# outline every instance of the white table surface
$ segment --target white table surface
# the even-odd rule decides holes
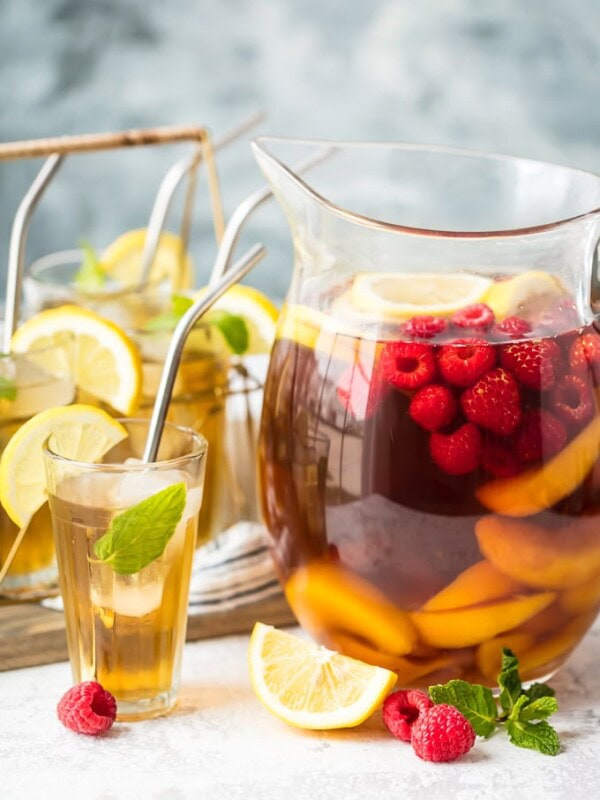
[[[181,698],[178,707],[169,717],[133,724],[118,724],[102,739],[79,736],[63,728],[55,717],[55,704],[71,682],[67,663],[0,673],[0,799],[5,800],[72,798],[83,800],[201,800],[352,800],[391,800],[443,798],[494,800],[525,798],[590,799],[600,796],[600,671],[598,667],[600,625],[596,625],[553,682],[561,710],[552,718],[563,743],[563,753],[553,758],[511,746],[503,734],[478,743],[467,757],[453,764],[436,765],[419,761],[409,745],[393,740],[384,729],[379,713],[355,730],[315,733],[292,729],[270,715],[256,700],[250,688],[246,663],[247,636],[237,636],[189,644],[185,652]]]

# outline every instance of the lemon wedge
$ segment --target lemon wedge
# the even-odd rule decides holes
[[[378,708],[397,681],[397,673],[356,660],[261,623],[256,623],[251,636],[249,648],[249,661],[252,686],[257,696],[269,711],[290,725],[306,729],[320,730],[353,727],[359,725]]]
[[[43,311],[28,320],[17,329],[12,341],[14,352],[26,352],[54,344],[62,340],[66,332],[71,332],[75,338],[75,382],[78,387],[98,399],[107,403],[120,413],[130,415],[139,403],[142,385],[142,367],[139,352],[127,335],[117,325],[90,311],[71,304]]]
[[[245,285],[235,284],[214,304],[213,309],[225,311],[242,317],[245,321],[248,328],[249,342],[246,354],[256,354],[269,353],[273,344],[279,312],[277,308],[266,295],[254,288]],[[194,302],[208,291],[208,287],[203,287],[194,294]]]
[[[443,316],[451,314],[466,306],[481,302],[492,285],[492,280],[484,277],[465,273],[364,273],[356,276],[350,291],[350,302],[354,311],[365,312],[383,319],[400,320],[419,315]]]
[[[502,320],[509,316],[518,315],[523,309],[534,310],[534,306],[547,307],[549,301],[556,300],[565,297],[566,292],[559,279],[545,272],[532,270],[518,274],[511,278],[494,282],[486,293],[484,302],[491,307],[497,320]]]
[[[141,260],[147,229],[136,229],[123,234],[105,249],[101,257],[101,265],[107,276],[125,286],[137,285],[141,278]],[[164,230],[161,234],[150,273],[151,280],[157,284],[167,279],[171,284],[174,291],[190,288],[193,283],[193,265],[189,254],[185,252],[180,236]]]
[[[107,413],[94,406],[76,405],[51,408],[41,412],[24,423],[10,439],[3,452],[0,462],[0,503],[9,516],[19,528],[23,527],[47,499],[43,446],[48,437],[53,436],[53,449],[65,457],[85,462],[96,462],[116,444],[127,436],[127,430]]]

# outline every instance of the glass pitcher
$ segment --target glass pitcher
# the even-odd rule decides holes
[[[346,654],[396,671],[403,686],[428,685],[457,677],[496,686],[503,646],[517,653],[524,680],[546,679],[560,666],[596,618],[600,602],[600,339],[594,316],[598,282],[596,254],[600,231],[600,178],[580,171],[523,159],[423,146],[324,143],[262,138],[254,146],[257,160],[285,211],[294,240],[295,268],[273,351],[265,392],[259,459],[263,511],[277,568],[289,601],[301,624],[324,644]],[[328,156],[304,180],[287,166],[318,147],[330,147]]]

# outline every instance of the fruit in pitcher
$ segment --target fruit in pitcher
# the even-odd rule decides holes
[[[426,602],[423,607],[422,611],[440,611],[465,607],[509,596],[522,590],[523,585],[498,570],[485,559],[468,568],[458,575],[456,579],[449,584]]]
[[[475,532],[482,553],[498,570],[528,586],[546,589],[566,589],[585,582],[600,574],[600,540],[597,520],[593,517],[576,518],[567,525],[554,530],[526,520],[510,519],[492,515],[481,518],[476,524]]]
[[[465,417],[471,422],[495,434],[504,436],[512,434],[519,426],[521,419],[521,403],[517,385],[511,374],[502,368],[496,368],[486,374],[475,384],[463,392],[460,402]]]
[[[595,608],[600,604],[600,574],[585,582],[568,589],[561,593],[559,601],[562,608],[573,614],[582,614]]]
[[[555,599],[555,592],[542,592],[536,594],[520,596],[463,608],[440,611],[423,611],[413,612],[410,616],[424,642],[435,647],[453,649],[477,645],[503,632],[516,627],[549,605]]]
[[[475,470],[479,462],[481,450],[481,435],[478,428],[467,422],[454,432],[448,434],[440,433],[432,433],[430,440],[430,451],[433,461],[446,473],[452,475],[463,475]]]
[[[492,682],[500,671],[502,659],[502,652],[503,648],[507,648],[516,654],[520,659],[521,654],[532,646],[535,640],[533,635],[527,633],[513,632],[509,632],[481,643],[477,648],[475,658],[478,670]]]
[[[522,385],[531,389],[544,391],[551,388],[562,370],[562,358],[560,349],[554,340],[547,339],[539,339],[511,344],[501,347],[500,361],[502,366],[513,375]]]
[[[476,491],[477,498],[486,508],[499,514],[516,517],[532,515],[551,507],[575,490],[594,466],[600,451],[600,417],[596,417],[577,435],[550,461],[510,478],[494,480],[479,487]]]

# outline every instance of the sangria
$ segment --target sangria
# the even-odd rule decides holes
[[[459,677],[494,687],[504,646],[517,653],[525,680],[543,679],[557,669],[594,621],[600,607],[600,342],[591,307],[591,260],[581,276],[576,274],[577,258],[564,256],[579,235],[580,252],[592,252],[598,237],[598,221],[593,215],[570,237],[551,226],[502,232],[500,223],[479,218],[477,223],[498,234],[474,231],[478,193],[495,174],[503,204],[516,193],[511,159],[493,161],[452,151],[422,152],[419,172],[414,151],[397,155],[407,174],[406,196],[424,203],[416,212],[421,226],[429,201],[440,232],[418,228],[405,207],[406,228],[365,217],[322,199],[335,183],[316,178],[315,188],[304,186],[272,156],[279,143],[273,139],[257,151],[261,165],[286,205],[295,236],[296,272],[278,330],[265,391],[259,455],[263,513],[271,538],[274,558],[289,601],[300,623],[327,647],[397,672],[402,685],[426,686]],[[446,212],[424,184],[440,188],[463,170],[474,199],[457,212],[456,234],[438,221]],[[551,240],[560,268],[545,270],[539,263]],[[340,145],[339,158],[349,157],[360,173],[361,150]],[[491,210],[501,218],[500,200],[489,194]],[[432,176],[430,162],[438,157],[441,170]],[[541,186],[529,189],[542,202]]]

